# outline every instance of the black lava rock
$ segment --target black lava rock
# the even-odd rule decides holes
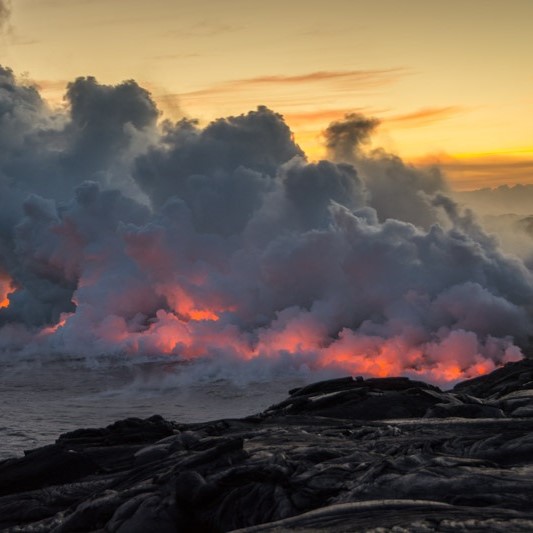
[[[533,365],[528,361],[507,365],[489,375],[459,384],[454,390],[444,392],[435,387],[403,378],[329,380],[293,390],[286,400],[253,417],[196,424],[177,424],[158,417],[122,420],[102,429],[82,429],[61,436],[55,444],[27,452],[24,457],[0,462],[0,529],[15,532],[85,532],[134,533],[148,531],[215,532],[322,531],[335,532],[368,531],[533,531]]]

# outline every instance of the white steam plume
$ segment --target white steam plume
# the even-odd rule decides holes
[[[449,197],[445,179],[438,170],[420,170],[383,151],[365,152],[362,146],[378,122],[355,114],[330,126],[325,135],[331,159],[309,164],[282,117],[265,107],[237,116],[218,119],[203,128],[193,121],[157,124],[159,113],[148,92],[132,81],[115,86],[100,85],[92,78],[78,78],[67,89],[68,112],[60,115],[49,110],[35,89],[19,85],[9,69],[0,69],[0,290],[0,348],[7,352],[50,351],[72,354],[171,354],[185,359],[200,358],[225,366],[244,361],[252,368],[318,369],[377,375],[405,374],[444,383],[485,372],[504,362],[521,357],[520,346],[526,346],[533,331],[530,303],[533,299],[533,275],[524,261],[503,252],[494,238],[486,234],[472,213],[463,210]]]

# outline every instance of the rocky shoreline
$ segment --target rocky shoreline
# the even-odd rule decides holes
[[[255,416],[196,424],[182,424],[154,416],[145,420],[130,418],[100,429],[82,429],[62,435],[54,444],[26,452],[24,457],[0,462],[0,530],[16,532],[67,532],[82,531],[124,533],[165,532],[384,531],[533,531],[533,361],[527,360],[505,366],[488,375],[461,383],[446,393],[436,387],[404,378],[344,378],[321,382],[291,391],[286,400]]]

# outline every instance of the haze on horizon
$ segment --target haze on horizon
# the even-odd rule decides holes
[[[456,189],[472,189],[533,182],[533,133],[530,124],[533,113],[533,75],[531,69],[533,2],[526,0],[453,0],[444,4],[414,0],[399,3],[393,0],[333,0],[326,4],[317,1],[267,2],[232,0],[224,2],[175,2],[168,0],[92,0],[0,0],[0,63],[11,68],[20,77],[39,85],[43,95],[54,105],[61,105],[66,84],[79,76],[95,76],[100,83],[114,84],[132,78],[150,91],[167,118],[194,117],[205,123],[219,116],[238,114],[263,104],[284,115],[298,142],[313,159],[322,157],[325,143],[321,133],[331,121],[341,119],[346,113],[359,112],[379,118],[381,123],[373,143],[414,163],[440,163]]]

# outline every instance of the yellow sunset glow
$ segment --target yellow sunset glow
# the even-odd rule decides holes
[[[264,104],[284,115],[299,142],[313,160],[324,155],[321,133],[329,123],[355,111],[378,118],[382,122],[373,142],[413,162],[440,159],[434,154],[448,154],[442,161],[456,187],[463,188],[514,182],[533,182],[531,149],[522,147],[533,145],[533,76],[531,66],[533,3],[529,0],[453,0],[442,5],[420,0],[333,0],[327,3],[310,0],[258,2],[246,0],[179,2],[168,0],[124,0],[83,2],[74,0],[19,0],[11,3],[11,18],[2,26],[0,61],[30,82],[35,81],[53,105],[61,105],[65,85],[77,76],[93,75],[102,83],[112,84],[131,78],[150,90],[166,118],[197,117],[203,124],[219,116],[244,112]],[[468,159],[469,169],[459,168]]]

